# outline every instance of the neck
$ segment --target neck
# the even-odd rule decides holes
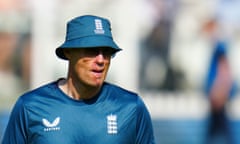
[[[61,90],[67,95],[72,98],[76,100],[85,100],[90,99],[97,95],[97,94],[100,90],[101,89],[97,87],[93,87],[86,85],[85,85],[81,83],[76,81],[77,82],[73,81],[73,79],[71,78],[67,78],[69,79],[64,79],[60,80],[58,84]]]

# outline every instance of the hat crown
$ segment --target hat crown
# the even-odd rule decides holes
[[[107,19],[95,16],[90,15],[86,15],[84,16],[76,17],[67,23],[67,29],[66,40],[70,40],[83,37],[92,36],[105,36],[113,38],[112,37],[110,22]]]
[[[75,18],[71,20],[67,23],[67,27],[65,41],[63,44],[56,49],[56,55],[60,58],[67,60],[67,58],[66,58],[63,50],[66,49],[71,48],[88,48],[105,47],[110,48],[117,52],[121,50],[118,46],[114,41],[112,37],[111,28],[109,20],[106,19],[98,16],[88,15],[83,15],[85,16],[80,16]]]

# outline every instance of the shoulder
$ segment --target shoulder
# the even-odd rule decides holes
[[[106,92],[111,94],[108,96],[114,99],[117,99],[118,101],[130,103],[137,105],[142,105],[143,103],[142,99],[139,94],[133,91],[128,90],[117,85],[109,83],[105,83],[104,86],[105,91],[108,91]]]
[[[36,102],[42,99],[46,98],[50,96],[54,93],[54,90],[56,86],[56,82],[55,81],[53,82],[46,84],[34,89],[28,91],[19,97],[18,101],[21,101],[22,104],[28,104],[32,102]]]
[[[137,93],[126,89],[114,84],[108,83],[104,83],[104,87],[109,90],[113,93],[117,94],[118,95],[125,95],[133,97],[138,97],[138,94]]]

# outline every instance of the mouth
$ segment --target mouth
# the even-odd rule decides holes
[[[102,77],[104,70],[103,69],[99,70],[95,70],[97,69],[93,70],[92,71],[95,77],[99,78]]]

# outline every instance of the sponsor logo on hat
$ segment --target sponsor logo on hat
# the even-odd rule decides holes
[[[103,28],[102,21],[101,19],[95,19],[95,31],[94,29],[95,34],[104,34],[105,32]]]

